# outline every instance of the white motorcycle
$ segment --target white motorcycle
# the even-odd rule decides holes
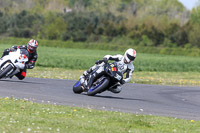
[[[23,49],[17,49],[16,51],[12,52],[11,52],[7,55],[1,58],[0,61],[0,79],[5,78],[9,78],[13,76],[19,72],[20,72],[20,69],[24,69],[25,67],[26,62],[28,62],[28,60],[29,54],[27,50]]]

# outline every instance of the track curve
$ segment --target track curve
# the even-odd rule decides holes
[[[14,78],[12,79],[0,80],[0,97],[8,97],[23,98],[30,99],[36,102],[55,103],[60,105],[64,105],[82,107],[88,107],[96,109],[101,109],[115,111],[144,114],[150,115],[167,116],[175,117],[180,118],[192,120],[200,120],[200,87],[189,87],[167,86],[155,85],[133,84],[125,84],[121,93],[117,94],[114,94],[110,92],[105,92],[94,97],[88,96],[84,94],[74,94],[72,90],[72,86],[77,81],[71,80],[50,79],[32,78],[27,78],[21,81]]]

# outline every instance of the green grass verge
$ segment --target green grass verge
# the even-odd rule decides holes
[[[149,84],[166,85],[170,85],[189,86],[200,86],[200,73],[198,72],[149,72],[141,71],[139,72],[134,72],[131,80],[130,83],[136,83]],[[39,67],[35,67],[35,68],[31,70],[31,69],[27,71],[27,75],[28,77],[45,78],[67,79],[74,80],[78,80],[80,75],[82,75],[84,71],[85,70],[76,70],[60,68],[49,68]]]
[[[162,117],[141,115],[129,114],[130,113],[113,112],[102,110],[98,111],[90,108],[82,108],[61,106],[55,103],[49,104],[39,104],[32,101],[22,100],[17,99],[13,98],[0,98],[0,131],[4,133],[25,133],[29,132],[36,133],[34,132],[47,133],[54,133],[58,132],[65,133],[92,133],[96,132],[113,133],[152,133],[158,133],[163,132],[170,133],[174,132],[179,133],[187,132],[191,133],[200,132],[200,122],[192,120],[183,120],[174,118],[166,117]]]

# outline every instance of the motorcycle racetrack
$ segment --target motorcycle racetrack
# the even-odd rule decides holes
[[[137,114],[142,114],[162,116],[167,116],[191,120],[200,120],[200,87],[189,87],[167,86],[156,85],[134,84],[126,84],[122,86],[122,92],[118,94],[114,94],[108,91],[102,93],[95,96],[88,96],[85,94],[73,94],[72,87],[76,81],[72,80],[51,79],[33,78],[27,78],[21,81],[14,77],[13,79],[0,80],[0,97],[6,97],[25,98],[37,102],[42,103],[46,103],[71,106],[79,107],[83,107],[104,110],[125,112]]]

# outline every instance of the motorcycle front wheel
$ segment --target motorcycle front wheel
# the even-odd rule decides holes
[[[6,74],[12,70],[13,68],[14,67],[10,64],[5,67],[7,68],[4,68],[4,69],[0,71],[0,79],[6,76]]]
[[[78,81],[74,84],[73,88],[73,92],[77,94],[79,94],[83,92],[83,89],[82,89],[80,81]]]

